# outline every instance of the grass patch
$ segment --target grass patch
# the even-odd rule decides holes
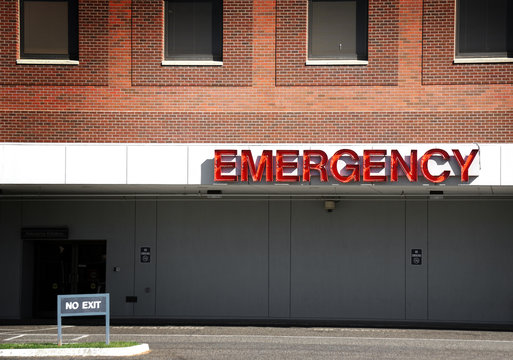
[[[57,348],[100,348],[123,347],[128,347],[138,345],[140,344],[136,342],[112,342],[108,345],[103,342],[91,342],[89,343],[84,343],[64,344],[60,347],[54,343],[14,343],[10,344],[8,343],[0,344],[0,349],[34,349]]]

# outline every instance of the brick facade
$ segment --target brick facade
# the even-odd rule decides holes
[[[69,111],[55,112],[36,111],[32,112],[17,111],[1,113],[4,120],[2,137],[15,142],[67,142],[72,138],[74,142],[145,143],[159,142],[164,143],[251,143],[255,142],[268,143],[310,143],[318,139],[328,143],[361,143],[376,142],[380,143],[423,142],[433,143],[444,142],[478,142],[511,142],[513,138],[513,109],[508,111],[484,112],[455,111],[439,113],[435,112],[243,112],[84,112]],[[297,129],[305,129],[301,134]]]
[[[132,77],[134,86],[251,86],[253,26],[252,0],[224,0],[223,5],[223,66],[162,66],[164,48],[163,44],[164,34],[164,0],[132,0]]]
[[[435,1],[425,1],[423,21],[423,84],[427,85],[458,84],[458,85],[469,84],[483,85],[490,84],[509,84],[513,83],[513,63],[499,64],[453,64],[454,54],[455,21],[454,10],[454,0],[437,0]]]
[[[19,1],[0,1],[0,85],[60,86],[108,86],[108,58],[109,52],[108,39],[109,35],[108,28],[109,13],[108,8],[109,0],[79,0],[79,48],[80,66],[48,65],[16,65],[16,60],[20,51],[19,44]]]
[[[159,0],[80,0],[80,62],[79,66],[49,65],[15,65],[19,47],[17,1],[0,1],[0,142],[89,142],[172,143],[212,142],[243,143],[265,142],[269,143],[328,142],[332,143],[485,142],[513,142],[513,63],[497,64],[453,64],[454,42],[454,0],[369,0],[369,64],[365,66],[305,66],[306,50],[307,0],[224,0],[224,39],[222,67],[182,67],[161,65],[163,50],[163,2]]]
[[[369,0],[368,66],[304,66],[307,58],[307,26],[308,22],[307,7],[308,1],[302,0],[277,0],[276,51],[276,85],[281,86],[375,86],[397,85],[398,57],[398,44],[399,0]]]

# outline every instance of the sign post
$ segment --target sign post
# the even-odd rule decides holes
[[[58,345],[62,346],[62,317],[81,316],[105,316],[106,338],[106,344],[109,344],[110,328],[110,294],[104,294],[57,295],[57,312],[58,334]]]

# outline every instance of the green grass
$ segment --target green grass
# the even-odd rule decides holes
[[[108,345],[105,344],[105,342],[92,342],[90,343],[84,343],[64,344],[60,347],[54,343],[14,343],[10,344],[8,343],[0,344],[0,349],[34,349],[57,348],[97,348],[120,347],[127,347],[137,345],[139,344],[135,342],[112,342]]]

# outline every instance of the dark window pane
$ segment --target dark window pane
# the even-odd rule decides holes
[[[212,35],[213,31],[212,24],[212,17],[213,11],[212,6],[212,2],[208,1],[196,1],[194,5],[195,5],[194,14],[195,12],[195,49],[196,53],[201,54],[212,54]]]
[[[171,59],[190,59],[221,60],[222,46],[222,2],[218,0],[171,0],[166,2],[166,58]]]
[[[25,53],[40,54],[57,54],[66,55],[69,53],[68,46],[68,3],[61,1],[24,1],[24,42],[23,44]]]
[[[367,1],[345,0],[309,0],[309,59],[367,59]]]
[[[507,55],[511,50],[511,15],[513,4],[513,0],[458,0],[458,7],[457,30],[457,55],[480,56]]]
[[[171,2],[168,7],[168,26],[170,26],[170,34],[169,49],[171,54],[177,54],[188,55],[194,53],[194,2],[177,1],[175,2]]]

